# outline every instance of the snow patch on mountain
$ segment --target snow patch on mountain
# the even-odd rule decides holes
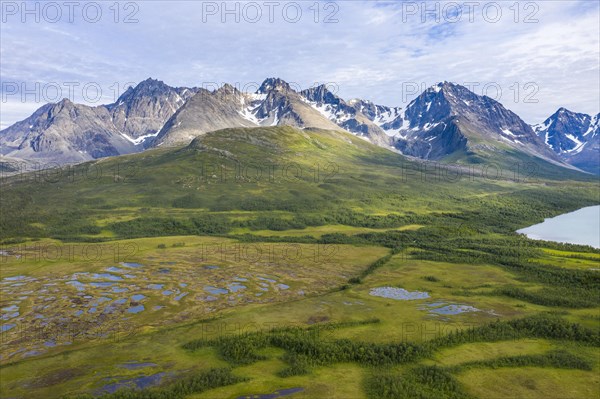
[[[121,132],[121,136],[125,138],[127,140],[135,145],[139,145],[144,143],[148,138],[156,137],[159,134],[160,130],[159,130],[154,133],[149,134],[137,137],[138,138],[132,138],[126,134]]]
[[[502,128],[501,131],[505,134],[512,137],[516,137],[516,136],[511,130],[504,128]]]
[[[574,136],[571,134],[566,134],[567,138],[575,143],[575,147],[569,150],[565,150],[564,152],[576,154],[580,152],[583,148],[583,147],[586,143],[579,140]]]

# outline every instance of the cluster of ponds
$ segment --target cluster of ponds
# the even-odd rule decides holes
[[[144,389],[159,385],[165,381],[175,376],[173,372],[158,371],[154,373],[149,373],[134,377],[112,376],[105,377],[101,379],[102,386],[94,391],[94,394],[100,396],[113,393],[124,388],[129,389]],[[238,398],[240,399],[275,399],[280,398],[304,391],[303,387],[290,388],[280,389],[272,393],[247,395]],[[121,368],[129,370],[134,370],[155,369],[160,367],[158,364],[150,362],[141,362],[131,361],[129,362],[117,365],[117,369]]]
[[[419,310],[426,311],[431,315],[456,315],[464,313],[476,312],[480,312],[481,310],[470,305],[445,302],[431,302],[429,303],[425,303],[418,307]],[[392,287],[378,287],[370,290],[369,295],[374,296],[397,300],[404,300],[409,301],[426,299],[430,298],[429,292],[409,291],[402,288]]]
[[[197,306],[207,311],[214,311],[216,306],[227,306],[242,302],[262,302],[291,288],[274,277],[262,274],[245,273],[241,276],[232,275],[233,271],[214,265],[204,265],[193,267],[176,267],[173,262],[162,262],[158,265],[146,266],[139,263],[124,262],[117,265],[107,267],[99,272],[76,272],[70,275],[40,279],[23,275],[8,277],[0,280],[0,332],[2,336],[2,354],[0,360],[9,358],[34,356],[43,353],[53,346],[71,344],[73,339],[66,335],[58,337],[48,331],[32,337],[32,331],[56,328],[65,330],[73,327],[74,323],[90,321],[105,335],[110,335],[110,326],[148,312],[167,312],[176,314],[184,310],[189,310],[190,306],[177,308],[185,298],[192,307]],[[5,349],[13,342],[19,342],[18,347]]]
[[[107,383],[95,392],[98,395],[111,394],[122,389],[146,389],[160,384],[165,378],[169,376],[169,373],[165,372],[160,372],[150,375],[144,375],[132,378],[119,379],[115,382]],[[104,382],[116,379],[113,377],[105,377]],[[142,366],[141,368],[146,366]]]
[[[144,389],[159,385],[166,380],[172,378],[175,374],[163,371],[152,374],[138,376],[133,378],[111,377],[107,377],[103,378],[104,385],[95,391],[95,395],[101,395],[110,394],[125,388],[130,389]],[[285,397],[305,390],[301,387],[280,389],[272,393],[247,395],[239,397],[238,399],[275,399]],[[153,367],[157,367],[156,363],[144,363],[130,362],[118,366],[129,369],[141,369]]]

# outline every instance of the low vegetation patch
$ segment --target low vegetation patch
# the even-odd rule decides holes
[[[100,396],[103,399],[177,399],[184,398],[188,395],[196,393],[200,393],[212,389],[246,381],[248,379],[234,376],[229,368],[215,368],[198,374],[187,377],[170,384],[163,387],[152,388],[143,390],[124,389],[113,393]],[[95,396],[87,395],[81,395],[68,398],[69,399],[93,399]]]

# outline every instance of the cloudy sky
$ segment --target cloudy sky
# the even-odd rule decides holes
[[[600,109],[600,3],[596,1],[516,1],[427,2],[424,8],[423,2],[336,1],[258,1],[254,2],[146,1],[115,2],[107,1],[65,3],[2,1],[0,59],[1,95],[0,123],[3,128],[28,116],[43,103],[66,97],[93,105],[112,102],[128,85],[150,77],[157,78],[173,86],[203,86],[209,88],[227,82],[252,91],[265,77],[280,77],[302,88],[325,82],[345,99],[359,97],[387,105],[404,105],[424,88],[444,80],[466,85],[478,94],[486,94],[496,99],[531,123],[539,123],[561,106],[579,112],[598,113]]]

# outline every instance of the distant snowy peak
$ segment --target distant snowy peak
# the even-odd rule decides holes
[[[597,137],[600,133],[600,113],[597,114],[591,118],[590,124],[587,130],[583,135],[585,137],[593,138]]]
[[[555,152],[559,154],[568,153],[576,153],[581,152],[584,148],[586,143],[597,135],[600,127],[599,122],[599,115],[594,116],[570,111],[565,108],[559,108],[556,112],[540,124],[532,126],[537,135],[542,138],[549,147]]]
[[[249,93],[244,93],[240,98],[240,108],[238,111],[241,117],[248,121],[248,122],[257,126],[261,125],[265,120],[257,118],[256,114],[258,109],[262,103],[266,98],[267,94]]]
[[[304,101],[323,116],[334,123],[341,128],[358,136],[366,139],[376,144],[388,147],[392,144],[391,140],[382,128],[376,121],[380,114],[375,105],[371,104],[367,107],[367,102],[360,100],[353,100],[346,102],[328,89],[325,84],[319,86],[300,91],[300,94]]]
[[[479,96],[463,86],[449,82],[442,82],[428,88],[408,104],[406,108],[397,111],[398,116],[392,121],[381,126],[389,133],[393,133],[396,140],[396,147],[405,154],[427,159],[440,159],[457,152],[474,154],[479,152],[483,154],[496,151],[503,151],[507,146],[542,158],[558,161],[557,157],[545,147],[543,143],[528,125],[514,113],[504,107],[498,102],[486,96]]]
[[[349,105],[343,100],[327,89],[326,85],[322,85],[301,91],[300,94],[304,101],[310,105],[322,115],[328,119],[339,125],[340,125],[355,117],[357,113],[356,109]]]
[[[390,107],[376,104],[368,100],[352,99],[349,104],[364,115],[383,130],[390,136],[394,136],[398,134],[398,130],[404,123],[404,113],[402,107]]]
[[[532,126],[533,130],[545,143],[550,148],[563,160],[568,163],[595,174],[600,174],[600,113],[593,116],[581,113],[576,113],[561,107],[552,115],[542,123]]]
[[[242,92],[229,85],[225,85],[214,91],[202,91],[191,97],[165,124],[157,136],[152,141],[152,146],[188,143],[196,137],[211,131],[227,128],[240,127],[273,126],[284,125],[304,128],[308,127],[335,130],[338,126],[309,105],[299,93],[292,89],[288,83],[278,78],[267,78],[255,93],[248,93]]]
[[[428,159],[438,159],[458,151],[469,151],[484,141],[489,149],[497,144],[501,147],[508,146],[547,158],[557,160],[556,156],[546,148],[530,127],[516,115],[491,98],[477,95],[463,86],[449,82],[441,82],[430,87],[409,103],[406,108],[379,105],[367,100],[355,99],[346,102],[327,90],[325,85],[301,91],[306,102],[327,118],[343,128],[358,135],[367,135],[364,130],[366,126],[373,132],[384,133],[385,137],[392,142],[396,149],[407,155]]]

